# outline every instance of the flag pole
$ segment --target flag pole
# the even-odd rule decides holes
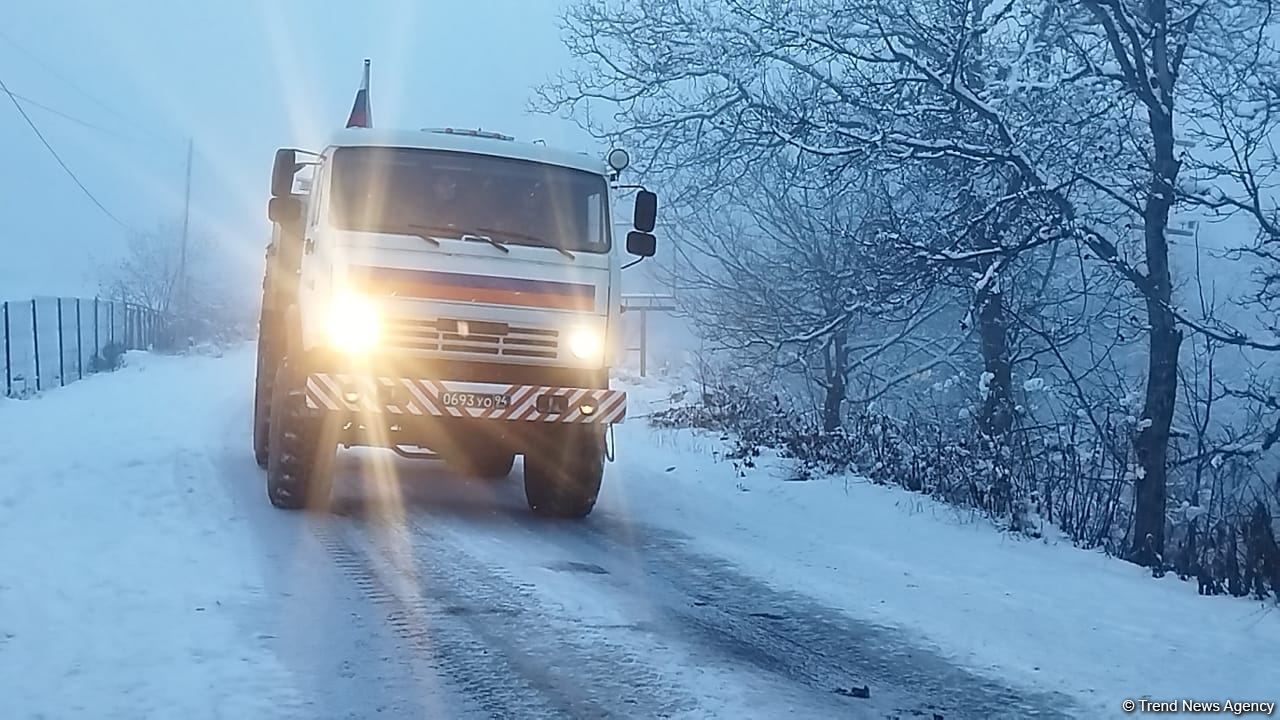
[[[365,99],[366,127],[371,129],[373,125],[371,103],[371,91],[370,87],[371,79],[371,59],[364,59],[362,84],[365,92]]]
[[[367,57],[364,62],[361,84],[358,90],[347,122],[346,127],[373,128],[370,97],[370,91],[371,61]]]

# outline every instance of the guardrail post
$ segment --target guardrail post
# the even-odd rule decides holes
[[[6,396],[12,396],[12,357],[11,352],[10,329],[9,302],[5,301],[3,305],[4,352],[5,358],[5,366]]]
[[[82,339],[81,301],[78,296],[75,300],[75,310],[77,341],[76,345],[77,349],[77,363],[78,379],[83,379],[83,362]]]
[[[93,350],[95,359],[99,356],[101,349],[99,333],[100,313],[99,298],[95,296],[93,305],[94,321],[94,337]]]
[[[59,386],[65,386],[65,382],[64,378],[65,374],[65,355],[63,333],[63,323],[62,300],[61,296],[56,297],[58,337],[58,344],[59,360],[58,364],[59,372]]]
[[[31,301],[31,310],[35,371],[36,389],[38,393],[41,389],[41,379],[38,324],[37,301],[34,297]]]

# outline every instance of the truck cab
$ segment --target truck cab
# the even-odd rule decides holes
[[[535,513],[582,518],[591,511],[601,484],[608,427],[626,417],[626,394],[610,388],[609,372],[619,350],[621,255],[653,256],[656,197],[640,187],[635,195],[634,226],[622,248],[615,240],[612,207],[626,153],[615,151],[606,159],[522,142],[501,134],[445,129],[386,131],[357,128],[340,132],[320,151],[277,150],[268,214],[273,223],[260,327],[254,427],[255,455],[267,471],[268,497],[278,507],[294,509],[327,504],[334,456],[339,446],[383,446],[407,457],[440,458],[468,475],[499,479],[511,473],[516,455],[523,455],[526,498]],[[299,191],[299,170],[309,169],[308,183]]]

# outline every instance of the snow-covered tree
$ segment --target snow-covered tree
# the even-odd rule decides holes
[[[1191,123],[1206,114],[1220,65],[1235,68],[1228,78],[1256,75],[1259,95],[1275,75],[1260,49],[1273,23],[1267,2],[1211,3],[1175,0],[828,0],[794,3],[742,0],[654,0],[643,4],[584,0],[567,12],[567,42],[585,66],[543,89],[543,107],[568,111],[597,133],[637,149],[641,168],[677,188],[682,202],[701,202],[728,179],[785,148],[824,160],[831,169],[894,160],[902,164],[943,163],[974,180],[972,191],[952,204],[974,227],[968,246],[950,253],[973,264],[990,258],[977,287],[975,309],[987,372],[1003,352],[998,330],[1010,321],[1000,295],[1016,259],[1044,244],[1065,247],[1110,271],[1123,285],[1145,343],[1144,388],[1133,442],[1135,505],[1129,557],[1144,564],[1161,563],[1166,522],[1170,432],[1177,402],[1179,362],[1185,331],[1214,332],[1225,343],[1264,346],[1252,337],[1211,325],[1180,307],[1167,234],[1173,213],[1193,200],[1186,190],[1186,168],[1207,162],[1190,161],[1183,140],[1194,139]],[[1247,182],[1240,187],[1217,187],[1217,206],[1255,207]],[[1014,217],[1037,227],[1032,237],[991,220]]]

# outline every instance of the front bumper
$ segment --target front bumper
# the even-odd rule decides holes
[[[622,423],[626,412],[626,393],[622,391],[534,385],[432,380],[419,378],[329,373],[310,373],[306,385],[306,403],[310,409],[346,414],[391,415],[519,422],[598,424]],[[505,407],[496,407],[488,403],[489,396],[506,396]],[[465,402],[459,402],[458,394],[481,405],[468,407]]]

